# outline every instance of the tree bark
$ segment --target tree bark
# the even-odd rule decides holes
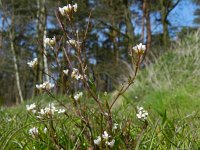
[[[46,21],[46,13],[45,6],[46,0],[37,0],[37,32],[39,45],[38,46],[38,59],[39,61],[36,76],[36,82],[42,83],[43,81],[43,74],[45,78],[45,81],[49,81],[50,80],[49,76],[48,63],[47,58],[47,54],[46,50],[47,46],[45,42],[44,44],[44,38],[45,40],[47,36]],[[37,94],[36,88],[35,90],[35,94]]]
[[[147,44],[146,53],[148,54],[149,49],[150,51],[152,37],[151,26],[150,11],[151,10],[150,1],[149,0],[145,0],[146,4],[146,17],[145,15],[146,21],[146,25],[147,39],[146,38]]]
[[[11,23],[11,27],[9,32],[10,42],[11,49],[13,57],[14,69],[15,73],[15,77],[16,81],[17,89],[19,96],[21,104],[23,101],[24,101],[21,89],[20,80],[19,74],[19,70],[17,62],[17,58],[14,46],[14,32],[15,34],[14,27],[14,6],[12,9]],[[17,105],[19,103],[17,99],[16,101]],[[12,3],[13,5],[13,0]]]
[[[165,0],[161,0],[161,7],[162,5],[161,14],[161,21],[163,28],[163,43],[166,48],[169,43],[169,35],[168,26],[167,17],[168,13],[167,6],[165,6],[165,2],[166,4]]]
[[[132,48],[134,40],[134,29],[131,19],[131,14],[128,1],[126,2],[124,2],[125,8],[125,12],[124,10],[125,16],[126,26],[127,30],[127,34],[129,38],[128,46],[128,50],[130,50]],[[133,58],[131,58],[132,66],[133,69],[134,67],[134,62]]]
[[[142,4],[143,15],[142,18],[142,31],[140,40],[143,44],[144,40],[144,36],[145,28],[145,24],[146,10],[146,0],[144,0]]]
[[[132,47],[132,44],[134,40],[134,28],[131,21],[131,13],[129,9],[130,9],[129,6],[130,5],[125,5],[126,9],[125,10],[125,18],[127,30],[127,32],[129,39],[129,44],[130,42],[129,46]]]
[[[41,20],[43,20],[43,41],[42,40],[43,44],[43,54],[44,64],[45,80],[49,82],[50,81],[49,74],[48,65],[47,56],[47,52],[46,50],[47,46],[45,42],[44,41],[47,37],[47,33],[46,22],[47,17],[46,17],[45,2],[47,1],[43,0],[42,0],[41,13]]]

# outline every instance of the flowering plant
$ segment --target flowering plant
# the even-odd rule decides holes
[[[78,32],[73,25],[73,16],[78,9],[78,4],[69,4],[66,6],[58,8],[57,16],[56,16],[62,30],[63,34],[60,40],[64,39],[64,45],[67,44],[67,46],[63,46],[59,43],[56,43],[56,35],[52,38],[48,38],[44,39],[44,43],[46,43],[52,50],[55,48],[59,49],[63,49],[63,54],[66,58],[68,64],[67,69],[62,70],[63,75],[69,78],[68,79],[72,81],[68,88],[72,87],[74,82],[79,83],[83,86],[84,91],[73,90],[70,94],[70,98],[72,101],[73,107],[74,108],[68,111],[66,105],[56,98],[58,102],[63,108],[57,109],[53,103],[49,104],[48,107],[42,108],[38,111],[36,111],[36,104],[27,105],[27,110],[33,112],[36,116],[39,121],[45,121],[46,118],[50,124],[44,123],[45,127],[44,129],[45,133],[49,131],[49,135],[51,140],[58,149],[63,149],[64,147],[57,138],[57,131],[55,130],[54,123],[55,116],[63,114],[68,118],[71,116],[78,118],[79,122],[75,122],[76,127],[80,129],[89,146],[93,149],[105,149],[114,148],[117,142],[116,138],[119,133],[119,122],[115,123],[114,117],[112,113],[112,109],[114,105],[121,95],[123,95],[132,84],[133,84],[142,61],[143,55],[147,47],[141,43],[130,50],[130,56],[137,60],[134,66],[134,74],[130,75],[130,77],[120,88],[117,94],[112,99],[108,101],[108,97],[106,93],[104,96],[105,100],[99,96],[99,94],[90,86],[90,82],[89,77],[86,72],[87,72],[86,55],[84,52],[84,45],[89,26],[89,20],[83,37],[79,36]],[[36,88],[41,91],[45,91],[49,94],[55,99],[51,91],[58,83],[52,83],[49,81],[45,81],[44,83],[36,85]],[[147,120],[148,113],[141,107],[138,108],[137,118],[141,120]],[[37,136],[40,138],[38,128],[35,127],[29,130],[29,132],[34,138]],[[90,98],[96,105],[93,107],[83,102],[83,98],[86,98],[86,96]],[[63,23],[66,18],[70,25],[69,25],[71,33],[66,32],[65,28],[69,27]],[[72,62],[70,50],[75,51],[74,55],[76,59],[76,63]],[[36,58],[33,62],[29,62],[28,64],[31,68],[38,64]],[[96,124],[100,118],[99,127]],[[96,119],[89,117],[91,116],[95,117]],[[91,13],[90,12],[89,19],[90,20]],[[99,129],[95,130],[95,126]],[[95,135],[98,135],[95,140]],[[66,47],[70,47],[68,50]],[[59,64],[56,66],[60,66]]]

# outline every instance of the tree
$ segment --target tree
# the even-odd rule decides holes
[[[172,0],[160,0],[161,8],[161,21],[163,28],[163,43],[165,47],[169,45],[169,33],[168,26],[170,23],[168,19],[168,17],[171,11],[178,5],[181,0],[176,0],[176,2],[175,2]]]
[[[193,0],[196,5],[197,5],[197,9],[195,10],[194,15],[196,16],[194,20],[192,21],[196,24],[200,24],[200,0]]]
[[[1,52],[3,58],[6,58],[2,64],[1,71],[2,79],[1,86],[4,85],[1,91],[3,100],[8,104],[14,100],[18,103],[23,101],[23,99],[30,98],[30,93],[32,85],[31,80],[33,76],[32,74],[28,74],[28,71],[23,70],[28,69],[27,62],[30,55],[34,50],[35,45],[33,45],[34,37],[34,33],[33,26],[34,24],[32,19],[34,15],[34,6],[29,4],[34,4],[33,2],[34,0],[27,1],[25,0],[16,1],[12,0],[6,0],[2,1],[1,0],[2,8],[0,11],[2,18],[2,24],[1,28],[2,36]]]
[[[18,94],[19,96],[20,102],[23,102],[24,101],[22,93],[20,81],[19,72],[18,62],[16,52],[14,45],[15,35],[15,29],[14,24],[15,20],[15,16],[14,1],[12,0],[12,8],[10,14],[11,12],[11,16],[10,18],[11,20],[9,32],[10,44],[10,48],[12,52],[13,61],[14,65],[15,75],[16,82]],[[16,101],[17,105],[19,103],[18,99],[15,100],[18,100]]]

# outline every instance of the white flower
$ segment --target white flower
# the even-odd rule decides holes
[[[65,12],[66,13],[70,13],[72,9],[72,5],[71,4],[67,4],[69,5],[63,7]]]
[[[113,129],[116,130],[118,128],[118,124],[116,123],[114,123]]]
[[[74,12],[78,12],[77,11],[78,6],[76,2],[73,6],[73,7]]]
[[[29,133],[34,139],[38,134],[38,128],[34,127],[30,129],[29,128]]]
[[[108,140],[109,137],[112,137],[106,132],[108,131],[104,131],[103,135],[102,133],[102,138],[105,138],[103,139]]]
[[[64,6],[63,8],[59,7],[59,11],[62,16],[66,15],[65,14]]]
[[[47,116],[53,116],[55,113],[56,112],[58,111],[54,105],[54,103],[50,103],[52,104],[49,104],[49,106],[44,108],[45,109],[41,109],[40,112],[38,112],[40,115],[36,117],[40,119],[44,117],[45,116],[49,117]]]
[[[59,109],[58,112],[58,114],[63,113],[65,113],[65,109]]]
[[[74,68],[73,68],[71,76],[73,78],[77,73],[78,75],[78,69]]]
[[[63,7],[59,7],[59,11],[62,16],[68,15],[72,12],[77,12],[78,5],[77,4],[77,3],[73,5],[69,4],[68,5]]]
[[[141,43],[140,44],[133,47],[132,49],[138,54],[143,54],[145,52],[146,48],[146,46]]]
[[[74,98],[76,101],[82,97],[84,95],[82,94],[84,93],[81,92],[77,93],[74,97]]]
[[[26,110],[28,111],[32,111],[32,113],[36,113],[36,109],[35,111],[36,106],[34,102],[33,104],[27,105],[26,106]]]
[[[55,35],[53,38],[46,38],[44,39],[44,43],[45,43],[52,47],[55,45],[56,41]]]
[[[78,74],[74,76],[76,77],[75,78],[76,80],[83,79],[82,75]]]
[[[43,85],[41,84],[36,84],[36,88],[39,90],[42,90],[43,89]]]
[[[148,112],[146,110],[145,111],[143,107],[137,107],[137,114],[136,115],[138,119],[142,120],[146,120],[148,116]]]
[[[106,141],[106,144],[111,147],[113,147],[115,142],[114,138],[111,142]]]
[[[55,115],[53,114],[57,111],[54,105],[54,103],[51,103],[50,105],[49,103],[49,107],[47,107],[44,109],[45,113],[45,114],[50,116]]]
[[[145,109],[142,107],[137,106],[137,111],[143,111]]]
[[[101,141],[101,137],[99,136],[98,135],[97,139],[94,140],[94,144],[99,145]]]
[[[9,122],[13,121],[12,120],[12,118],[8,117],[5,119]]]
[[[47,132],[47,128],[45,127],[43,131],[45,135]]]
[[[71,77],[77,80],[82,79],[83,79],[83,77],[80,73],[79,75],[78,69],[74,68],[73,69],[73,70],[71,74]]]
[[[36,87],[37,89],[42,90],[51,90],[55,85],[54,84],[47,81],[42,84],[37,84]]]
[[[38,111],[39,114],[44,115],[45,115],[45,109],[41,109],[39,113]]]
[[[30,65],[28,66],[32,68],[36,66],[37,66],[38,62],[38,59],[36,58],[34,58],[33,61],[31,61],[26,64]]]
[[[68,68],[67,70],[63,70],[63,73],[66,75],[68,75],[69,71]]]
[[[52,89],[54,86],[54,84],[52,83],[46,82],[42,84],[46,85],[45,86],[45,89],[48,90]]]

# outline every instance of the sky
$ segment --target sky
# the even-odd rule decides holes
[[[169,28],[178,27],[176,30],[169,30],[171,31],[170,35],[173,37],[176,36],[177,31],[180,31],[182,27],[193,27],[198,26],[193,23],[193,19],[195,18],[194,13],[194,12],[196,9],[196,4],[195,6],[192,2],[192,0],[181,0],[181,1],[170,13],[168,17],[168,21],[169,20],[171,24],[169,27]],[[162,31],[162,26],[160,22],[156,22],[155,20],[156,18],[159,19],[160,17],[159,13],[158,12],[157,15],[153,14],[151,16],[152,27],[151,27],[153,35],[154,34],[163,32]],[[135,26],[135,34],[141,34],[141,30],[142,30],[141,26]]]
[[[192,0],[182,0],[178,6],[177,4],[177,7],[170,13],[169,18],[171,22],[172,24],[173,22],[173,26],[194,26],[193,22],[194,16],[193,14],[196,8],[196,7],[192,2]]]

